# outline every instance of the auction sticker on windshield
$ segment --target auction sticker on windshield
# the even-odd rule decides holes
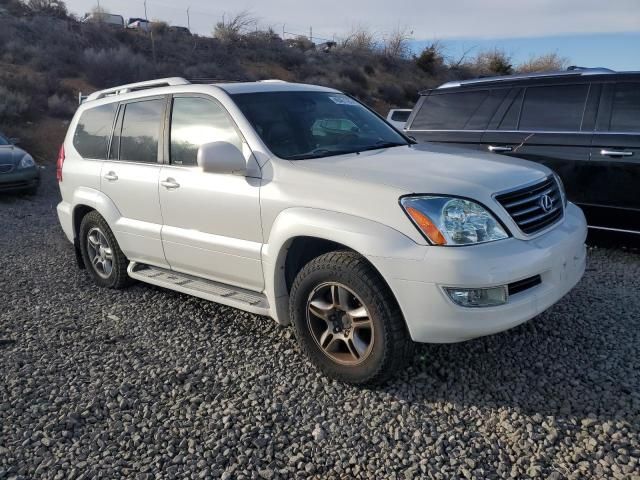
[[[348,105],[355,106],[360,105],[356,101],[349,97],[345,96],[329,96],[330,99],[335,103],[341,105]]]

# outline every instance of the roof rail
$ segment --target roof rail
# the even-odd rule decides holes
[[[180,77],[167,78],[147,81],[123,85],[103,90],[97,91],[88,96],[85,101],[91,101],[103,98],[109,96],[118,95],[135,91],[170,86],[191,84],[188,80]]]
[[[528,79],[533,78],[559,77],[568,76],[574,76],[617,73],[613,70],[604,68],[569,67],[567,70],[537,73],[529,73],[510,75],[487,77],[467,80],[447,82],[436,88],[441,89],[459,87],[465,85],[479,84],[493,82]]]

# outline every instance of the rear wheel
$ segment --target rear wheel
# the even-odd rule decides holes
[[[81,254],[88,271],[98,286],[117,289],[122,288],[130,284],[131,280],[127,273],[128,260],[121,250],[112,232],[104,218],[96,210],[86,214],[81,223],[79,234]]]
[[[401,312],[393,296],[382,278],[366,260],[354,252],[338,251],[322,255],[309,262],[300,272],[295,279],[290,298],[290,311],[299,345],[312,362],[327,375],[338,380],[356,384],[381,383],[402,369],[413,352],[413,344],[409,338]]]

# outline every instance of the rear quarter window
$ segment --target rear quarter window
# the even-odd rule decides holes
[[[81,115],[74,133],[73,144],[82,157],[93,159],[106,159],[109,142],[112,132],[113,125],[117,104],[113,103],[99,106],[85,110]]]
[[[640,132],[640,82],[635,83],[620,83],[616,85],[615,92],[613,97],[611,117],[609,130],[613,132]]]
[[[487,98],[490,95],[488,90],[481,91],[442,93],[433,93],[425,98],[420,109],[417,113],[410,129],[414,130],[462,130],[466,128],[469,121]]]

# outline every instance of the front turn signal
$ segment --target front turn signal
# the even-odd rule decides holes
[[[433,244],[438,245],[446,245],[447,242],[444,236],[428,217],[414,207],[407,207],[406,211],[414,222]]]

